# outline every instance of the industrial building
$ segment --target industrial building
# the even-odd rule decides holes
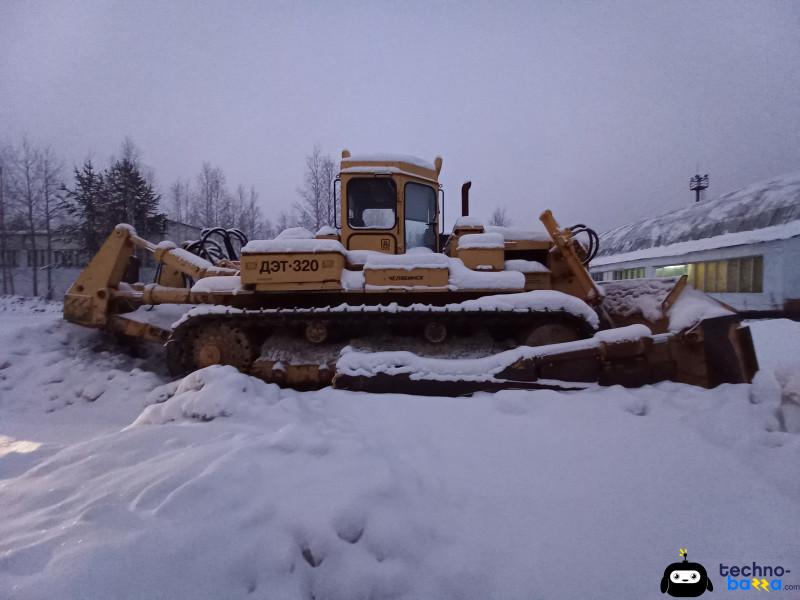
[[[763,181],[707,201],[702,201],[662,215],[622,226],[601,235],[600,252],[591,265],[592,276],[596,281],[687,275],[691,284],[739,310],[750,311],[798,311],[800,307],[800,172]]]

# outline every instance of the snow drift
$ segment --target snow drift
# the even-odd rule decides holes
[[[753,385],[726,385],[712,391],[667,382],[635,390],[593,387],[580,392],[508,391],[465,398],[439,398],[351,393],[327,389],[309,393],[287,392],[224,367],[210,367],[172,384],[140,359],[108,352],[95,334],[61,322],[57,313],[4,317],[0,315],[0,434],[41,445],[21,456],[13,451],[0,459],[0,598],[18,598],[415,598],[656,597],[661,572],[683,545],[713,573],[717,562],[742,562],[742,557],[792,567],[800,551],[794,524],[800,519],[799,436],[789,429],[784,407],[796,398],[795,369],[779,362],[800,352],[800,325],[776,321],[753,326],[763,366]],[[623,562],[627,573],[621,589],[618,566]]]

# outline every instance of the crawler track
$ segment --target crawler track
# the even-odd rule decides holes
[[[451,354],[454,346],[469,347],[474,354],[479,354],[487,339],[515,341],[519,344],[531,339],[531,332],[542,332],[538,335],[545,343],[590,338],[594,330],[587,322],[571,313],[559,310],[455,310],[438,306],[351,306],[341,305],[334,307],[245,310],[189,315],[173,330],[167,343],[167,363],[171,373],[177,377],[210,364],[228,364],[268,381],[293,387],[314,388],[328,385],[332,380],[339,349],[354,340],[365,340],[377,350],[389,337],[391,349],[396,349],[422,341],[442,355]],[[275,357],[286,344],[287,337],[292,340],[295,351],[291,362]],[[487,355],[497,348],[486,348]],[[277,346],[271,346],[271,340],[276,340]],[[547,339],[555,335],[561,339]]]

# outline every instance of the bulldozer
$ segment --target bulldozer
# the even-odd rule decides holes
[[[444,228],[444,193],[439,181],[443,159],[431,162],[406,155],[352,155],[345,149],[331,195],[340,199],[335,225],[315,232],[291,227],[270,240],[249,240],[237,230],[205,229],[200,240],[181,243],[147,241],[129,225],[119,224],[65,294],[64,317],[70,322],[164,345],[168,370],[176,377],[210,365],[229,365],[269,382],[299,389],[337,388],[378,392],[457,395],[483,390],[552,388],[569,389],[589,384],[639,386],[667,379],[705,387],[750,381],[758,367],[749,330],[732,309],[688,286],[685,277],[595,282],[587,269],[600,244],[596,232],[582,224],[563,228],[548,209],[539,216],[542,228],[524,229],[489,226],[470,215],[469,181],[461,188],[461,213],[448,233]],[[130,265],[147,252],[157,266],[153,283],[139,282]]]

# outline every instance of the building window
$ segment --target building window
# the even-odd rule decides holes
[[[18,250],[6,250],[4,255],[0,254],[0,266],[5,267],[18,267]]]
[[[592,272],[591,275],[592,279],[597,282],[602,282],[604,278],[604,272]]]
[[[763,293],[763,256],[752,256],[716,261],[707,261],[688,264],[688,281],[695,289],[713,293]],[[658,268],[655,273],[660,273]]]
[[[613,280],[645,278],[645,267],[638,267],[636,268],[631,268],[613,271]]]
[[[53,262],[56,267],[61,268],[68,268],[77,266],[78,260],[78,252],[75,250],[56,250],[53,254]]]
[[[688,265],[684,264],[680,264],[678,265],[671,265],[659,267],[656,267],[655,272],[655,277],[678,277],[684,275],[688,275]]]
[[[27,265],[40,267],[47,266],[46,254],[46,250],[27,250]],[[36,260],[34,263],[34,252],[36,253],[35,256]]]

